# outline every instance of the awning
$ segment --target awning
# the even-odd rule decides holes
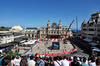
[[[92,47],[92,50],[96,51],[100,51],[100,49],[96,47]]]
[[[35,43],[37,41],[35,40],[29,40],[28,42],[24,42],[23,44],[30,45]]]
[[[11,46],[13,44],[9,43],[5,43],[7,44],[2,44],[1,43],[0,48],[3,47]]]
[[[83,39],[84,41],[91,42],[92,40],[85,38],[87,39]]]
[[[89,45],[95,46],[99,44],[92,42],[88,44],[91,44]]]

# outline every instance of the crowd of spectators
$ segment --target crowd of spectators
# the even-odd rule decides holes
[[[84,57],[79,57],[73,56],[75,57],[70,57],[62,56],[64,57],[60,56],[47,56],[35,54],[36,55],[30,56],[15,56],[17,57],[13,56],[1,56],[0,59],[0,66],[100,66],[100,56],[97,57],[93,56],[88,58]]]

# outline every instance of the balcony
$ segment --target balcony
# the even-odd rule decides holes
[[[87,29],[87,27],[80,27],[83,29]]]
[[[100,35],[96,35],[99,37],[100,37]]]
[[[97,30],[97,32],[100,32],[100,30]]]
[[[94,34],[88,34],[88,36],[94,37],[96,35]]]
[[[87,31],[87,34],[95,34],[95,31]]]

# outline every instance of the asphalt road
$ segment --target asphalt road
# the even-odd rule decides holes
[[[73,54],[60,55],[62,56],[66,56],[71,57],[71,56],[84,57],[89,57],[89,50],[84,46],[77,41],[80,41],[76,38],[69,40],[76,46],[77,50],[77,52]]]

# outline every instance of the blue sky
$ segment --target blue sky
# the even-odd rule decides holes
[[[72,29],[76,29],[76,16],[78,17],[78,24],[80,29],[81,24],[85,18],[86,22],[87,21],[90,19],[91,15],[92,14],[96,12],[99,12],[100,10],[100,0],[0,0],[0,26],[11,27],[13,27],[15,25],[19,25],[23,27],[23,28],[28,27],[38,27],[47,26],[48,19],[50,20],[50,24],[52,24],[54,22],[59,23],[59,20],[61,20],[63,26],[69,26],[72,21],[75,20],[75,21],[72,25],[71,27]]]

